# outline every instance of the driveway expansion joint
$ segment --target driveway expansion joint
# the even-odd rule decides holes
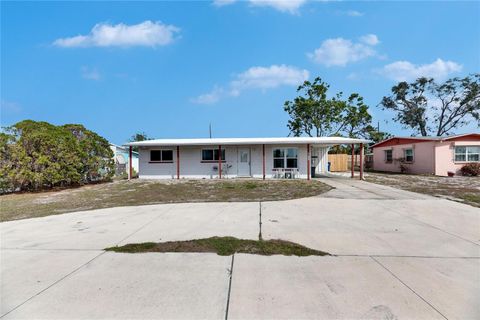
[[[404,282],[396,275],[379,261],[372,256],[370,258],[373,260],[384,269],[400,282],[402,284],[417,296],[427,304],[439,314],[444,318],[448,320],[448,318],[443,314],[429,302],[414,290]]]
[[[85,266],[89,264],[107,252],[103,251],[88,261],[82,264],[81,265],[62,277],[46,287],[27,299],[26,300],[7,312],[2,315],[0,315],[0,318],[3,318],[20,307],[36,297],[62,281],[70,276]]]
[[[391,210],[390,211],[402,216],[410,219],[417,222],[418,223],[432,228],[464,241],[468,242],[477,246],[480,246],[480,244],[477,243],[468,239],[466,239],[458,235],[445,230],[423,221],[417,219],[393,208],[380,205],[381,206],[387,210]]]
[[[229,272],[229,283],[227,297],[227,301],[225,315],[225,320],[229,319],[228,318],[229,308],[231,294],[231,290],[233,274],[234,258],[235,254],[233,254],[232,257],[231,262],[231,266]]]

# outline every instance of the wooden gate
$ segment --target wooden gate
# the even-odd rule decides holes
[[[330,164],[330,171],[333,172],[339,172],[348,171],[348,164],[349,156],[346,154],[328,154],[328,161]]]

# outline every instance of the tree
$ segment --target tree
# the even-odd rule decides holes
[[[148,137],[148,135],[144,132],[138,132],[131,136],[131,137],[129,141],[132,142],[144,141],[148,140],[152,140],[152,138]],[[138,151],[138,147],[133,147],[132,150],[137,151]]]
[[[79,143],[80,151],[79,155],[81,164],[81,173],[85,182],[90,182],[112,177],[114,173],[114,169],[113,152],[110,148],[109,142],[104,138],[93,132],[87,129],[83,125],[77,124],[67,124],[62,127],[69,130]]]
[[[25,120],[5,129],[0,135],[0,192],[6,192],[28,190],[36,190],[58,186],[68,186],[91,182],[95,180],[108,179],[113,171],[113,154],[110,149],[107,141],[80,125],[55,126],[46,122],[38,122],[30,120]]]
[[[441,84],[437,84],[433,78],[427,78],[423,77],[418,79],[413,83],[401,82],[391,88],[392,95],[383,97],[381,104],[384,109],[393,110],[396,114],[393,120],[400,122],[406,128],[410,128],[423,136],[433,135],[440,136],[452,134],[454,130],[467,124],[473,120],[480,126],[480,74],[475,74],[462,78],[452,78]]]
[[[286,101],[284,105],[284,109],[289,115],[288,127],[294,136],[300,136],[303,134],[310,136],[323,136],[342,135],[350,137],[365,137],[368,135],[367,128],[371,121],[371,116],[368,111],[368,106],[364,104],[363,99],[359,94],[355,93],[351,94],[347,100],[343,100],[343,92],[338,93],[332,98],[328,98],[327,93],[330,86],[318,77],[312,82],[306,81],[296,90],[301,94],[292,101]]]

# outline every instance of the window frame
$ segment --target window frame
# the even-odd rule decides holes
[[[174,161],[174,154],[173,149],[151,149],[149,150],[150,154],[150,159],[149,163],[173,163]],[[151,160],[152,158],[152,151],[159,151],[160,153],[160,160]],[[163,153],[165,152],[171,152],[172,154],[171,160],[163,160]]]
[[[413,163],[415,159],[415,153],[413,148],[407,148],[403,150],[404,154],[404,159],[406,163]],[[407,154],[406,156],[407,151],[410,151],[411,149],[412,155],[411,154],[412,160],[407,160]]]
[[[384,151],[384,159],[385,163],[392,163],[393,161],[393,149],[387,149],[382,151]],[[387,153],[389,152],[390,154],[390,160],[388,160],[388,158]]]
[[[201,151],[201,163],[217,163],[219,162],[218,155],[218,148],[203,148]],[[203,156],[204,156],[204,151],[212,151],[212,155],[213,159],[211,160],[207,159],[205,160]],[[225,148],[221,148],[221,162],[224,163],[226,162],[226,153]],[[217,159],[215,159],[215,152],[217,155]]]
[[[272,168],[275,169],[299,169],[298,162],[298,148],[294,147],[295,148],[289,147],[277,147],[272,149],[272,155],[273,163]],[[292,159],[296,160],[296,166],[294,167],[288,167],[288,162],[289,158],[291,161]],[[275,164],[275,160],[282,160],[283,162],[283,166],[281,167],[276,167]],[[289,157],[288,154],[288,149],[295,150],[295,157]],[[277,157],[275,157],[275,152],[276,150],[280,150],[283,152],[283,156]]]
[[[470,162],[476,163],[480,162],[480,152],[480,146],[474,145],[458,145],[454,146],[454,158],[453,156],[454,163],[472,163]],[[469,160],[469,155],[478,155],[478,160]],[[465,148],[465,152],[463,153],[457,153],[457,148]],[[475,152],[469,152],[469,148],[478,148],[479,150],[479,151]],[[457,160],[457,155],[463,155],[465,158],[465,160]]]

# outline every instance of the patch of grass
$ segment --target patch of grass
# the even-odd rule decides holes
[[[294,180],[257,180],[253,179],[211,180],[169,180],[165,181],[136,179],[129,181],[117,181],[57,191],[0,195],[0,221],[6,221],[79,211],[124,206],[129,206],[168,203],[205,202],[230,202],[287,200],[318,195],[332,189],[331,187],[318,181]]]
[[[240,239],[233,237],[212,237],[210,238],[182,241],[177,241],[158,243],[146,242],[148,243],[129,244],[119,247],[114,247],[106,248],[105,251],[110,251],[126,253],[165,252],[213,252],[224,257],[236,253],[243,253],[264,255],[308,256],[313,255],[318,256],[331,255],[328,253],[308,248],[292,242],[281,240],[250,240]]]
[[[386,185],[404,190],[426,194],[438,197],[445,198],[465,203],[473,206],[480,207],[480,177],[464,177],[460,176],[452,177],[444,177],[429,175],[420,175],[408,174],[390,173],[370,172],[366,177],[367,181],[379,184]]]

